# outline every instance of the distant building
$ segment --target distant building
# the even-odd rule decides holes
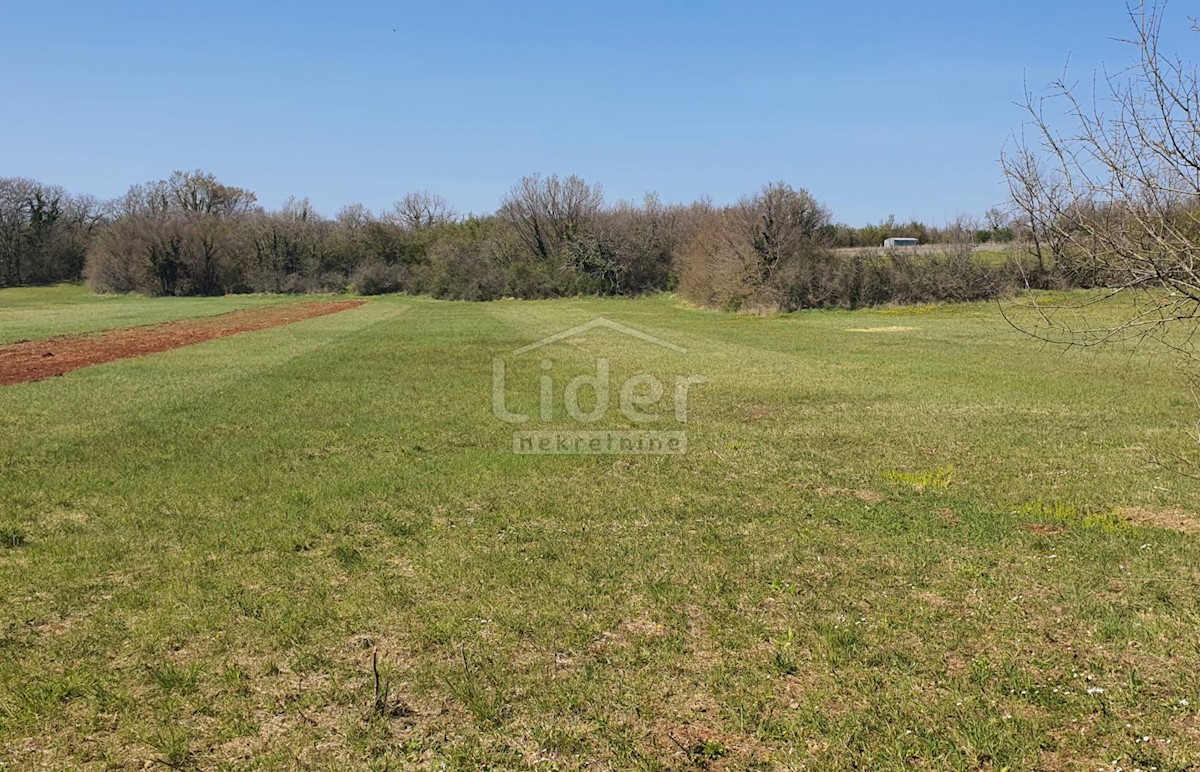
[[[893,237],[885,240],[883,244],[884,248],[915,247],[919,245],[919,240],[915,238],[899,237]]]

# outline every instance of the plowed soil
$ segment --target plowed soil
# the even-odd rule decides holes
[[[182,320],[153,325],[114,330],[87,336],[67,336],[36,341],[28,341],[0,347],[0,386],[45,379],[90,366],[173,349],[222,337],[284,325],[357,307],[363,304],[363,300],[329,302],[304,302],[279,306],[241,310],[210,317]]]

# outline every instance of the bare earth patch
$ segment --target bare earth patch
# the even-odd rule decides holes
[[[1058,526],[1034,523],[1021,525],[1021,530],[1039,535],[1048,536],[1057,535],[1065,532],[1065,528]]]
[[[174,321],[156,325],[119,329],[93,335],[60,337],[37,341],[28,341],[0,347],[0,386],[40,380],[90,366],[165,351],[222,337],[289,324],[358,307],[366,302],[362,300],[304,302],[273,307],[240,310],[211,317]]]
[[[894,333],[915,331],[918,328],[903,326],[886,326],[882,327],[862,328],[849,328],[845,331],[851,332],[868,333]]]
[[[820,485],[815,486],[804,483],[792,485],[802,490],[810,490],[822,497],[842,497],[846,496],[855,498],[865,503],[872,504],[884,501],[884,496],[873,491],[864,489],[854,489]]]
[[[756,420],[772,416],[778,412],[778,408],[773,406],[752,406],[745,409],[745,417],[749,420]]]
[[[1153,509],[1142,507],[1126,507],[1116,511],[1117,514],[1132,524],[1153,526],[1185,533],[1200,533],[1200,518],[1195,514],[1179,509]]]

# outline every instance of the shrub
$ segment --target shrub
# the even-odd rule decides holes
[[[428,264],[421,269],[419,286],[424,291],[438,298],[461,300],[491,300],[501,296],[505,288],[504,276],[495,259],[487,251],[483,243],[454,242],[437,245],[430,252]]]
[[[362,295],[379,295],[404,291],[409,283],[406,269],[399,266],[389,265],[377,260],[372,260],[359,267],[355,272],[350,282],[355,291]]]

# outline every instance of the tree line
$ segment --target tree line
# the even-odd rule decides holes
[[[494,214],[461,216],[438,194],[412,192],[379,214],[359,204],[344,207],[331,219],[318,214],[307,200],[291,199],[276,211],[263,208],[252,191],[225,184],[211,174],[197,170],[134,186],[118,200],[105,202],[25,179],[0,179],[0,287],[84,278],[98,292],[140,292],[158,295],[207,295],[249,292],[291,293],[355,291],[364,294],[407,292],[452,299],[537,298],[579,294],[626,295],[675,290],[696,303],[725,308],[752,306],[794,308],[973,299],[992,296],[1010,284],[1012,278],[970,259],[970,249],[977,244],[1014,238],[1011,224],[995,211],[982,223],[962,219],[942,228],[890,220],[858,229],[834,222],[829,210],[805,190],[775,182],[729,206],[706,201],[667,205],[651,194],[638,203],[607,203],[601,187],[576,177],[528,175],[507,191]],[[877,251],[888,236],[909,236],[946,245],[940,257]],[[870,246],[877,249],[847,256],[836,248]]]
[[[46,185],[22,178],[0,178],[0,286],[14,286],[26,284],[41,284],[78,279],[82,274],[87,254],[99,227],[107,221],[108,207],[90,196],[73,196],[61,187]]]

